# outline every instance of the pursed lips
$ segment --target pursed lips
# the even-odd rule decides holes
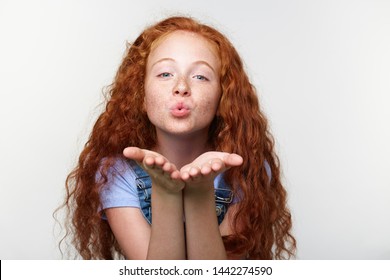
[[[189,115],[191,110],[191,109],[188,105],[183,102],[180,102],[176,103],[170,107],[170,111],[173,116],[179,118],[185,117]]]

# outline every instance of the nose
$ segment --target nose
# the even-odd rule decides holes
[[[174,87],[173,91],[174,95],[189,96],[190,94],[190,89],[189,85],[187,81],[183,76],[181,79],[180,77]]]

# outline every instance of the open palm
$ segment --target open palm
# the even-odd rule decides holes
[[[173,163],[169,162],[169,160],[160,154],[150,150],[142,149],[135,147],[129,147],[123,150],[124,156],[130,159],[137,161],[149,174],[154,185],[160,186],[169,192],[179,192],[184,188],[185,184],[181,179],[181,175],[179,171]]]
[[[182,167],[180,170],[181,179],[186,183],[186,187],[189,187],[197,185],[213,185],[213,182],[216,176],[221,173],[232,167],[241,165],[243,161],[242,157],[236,154],[232,154],[224,152],[217,152],[213,151],[211,152],[207,152],[201,155],[193,161],[193,162]]]

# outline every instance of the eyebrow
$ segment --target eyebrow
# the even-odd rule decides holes
[[[203,60],[199,60],[194,62],[191,64],[197,65],[201,65],[201,64],[205,65],[209,68],[215,73],[216,73],[215,69],[207,62]],[[176,61],[172,58],[162,58],[158,60],[151,65],[151,68],[155,66],[156,64],[166,61],[170,61],[174,62]]]

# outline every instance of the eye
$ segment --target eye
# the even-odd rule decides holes
[[[167,72],[164,72],[160,74],[159,73],[158,77],[167,78],[172,76],[172,74]]]
[[[194,78],[199,80],[208,81],[208,80],[205,76],[201,75],[195,75]]]

